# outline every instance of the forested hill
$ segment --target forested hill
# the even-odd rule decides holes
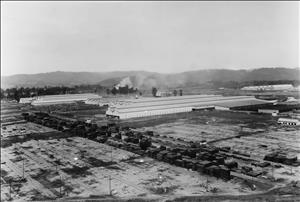
[[[110,87],[117,84],[125,78],[129,84],[140,89],[144,88],[149,89],[154,86],[159,87],[171,87],[202,84],[211,81],[225,82],[232,81],[238,82],[255,81],[267,81],[290,80],[300,80],[300,68],[258,68],[260,69],[248,70],[235,70],[223,69],[203,70],[193,71],[171,74],[164,74],[142,71],[134,71],[100,72],[60,72],[62,71],[37,74],[24,74],[1,77],[1,89],[16,87],[32,87],[55,86],[71,86],[85,84],[98,84]]]

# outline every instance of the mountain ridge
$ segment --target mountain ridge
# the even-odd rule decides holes
[[[181,86],[190,83],[201,84],[207,82],[216,80],[219,81],[246,81],[265,80],[269,81],[280,80],[300,80],[300,68],[291,68],[273,67],[269,68],[263,67],[265,68],[260,68],[248,70],[242,69],[238,70],[226,69],[205,69],[181,72],[182,73],[162,73],[143,71],[122,71],[100,72],[70,72],[60,71],[32,74],[19,74],[8,76],[1,76],[1,88],[5,89],[15,87],[32,87],[55,86],[60,85],[67,86],[71,86],[85,84],[98,84],[110,87],[116,84],[126,77],[129,77],[134,86],[138,88],[150,88],[153,86],[161,87],[176,86]]]

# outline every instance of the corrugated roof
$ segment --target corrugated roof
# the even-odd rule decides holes
[[[255,105],[271,103],[271,102],[266,101],[264,100],[260,100],[253,98],[252,99],[246,100],[227,101],[222,103],[215,104],[215,106],[226,107],[230,108],[233,107],[239,107],[244,106]]]
[[[149,111],[160,110],[193,107],[214,106],[233,107],[251,105],[264,104],[270,102],[255,99],[254,97],[250,96],[232,96],[228,97],[218,96],[211,97],[195,97],[191,99],[185,98],[176,99],[168,100],[163,100],[160,102],[155,101],[151,102],[132,103],[128,105],[120,105],[113,108],[119,113],[145,112]]]

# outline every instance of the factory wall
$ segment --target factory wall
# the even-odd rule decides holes
[[[62,95],[53,95],[41,96],[35,97],[35,99],[30,103],[33,105],[46,105],[61,104],[65,104],[74,102],[79,101],[84,101],[91,98],[100,98],[100,96],[95,94],[64,94]]]
[[[121,119],[135,118],[142,117],[153,116],[158,115],[162,115],[178,113],[186,112],[190,112],[192,111],[192,107],[184,107],[182,108],[166,109],[162,110],[158,110],[144,111],[128,113],[123,113],[115,114]]]
[[[124,119],[151,116],[169,114],[177,113],[188,112],[199,109],[208,109],[217,107],[220,110],[230,110],[232,106],[238,106],[245,105],[243,106],[255,105],[263,103],[267,103],[267,101],[258,100],[251,96],[232,96],[228,97],[218,96],[190,96],[192,97],[185,96],[184,98],[180,97],[171,99],[170,100],[157,98],[152,100],[146,99],[137,101],[137,103],[133,103],[126,105],[118,105],[109,107],[106,113],[107,116],[119,117],[120,119]]]
[[[231,109],[229,107],[217,106],[215,106],[215,109],[218,110],[224,111],[228,111]]]

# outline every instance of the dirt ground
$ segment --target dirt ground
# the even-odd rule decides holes
[[[297,155],[298,159],[300,158],[300,145],[299,128],[285,127],[278,125],[269,115],[249,115],[241,113],[229,112],[221,112],[217,114],[216,112],[200,112],[198,117],[192,115],[183,117],[170,123],[164,123],[151,126],[138,128],[139,131],[153,130],[155,134],[159,134],[164,137],[172,138],[176,140],[180,139],[180,140],[197,142],[204,141],[212,145],[220,147],[231,147],[232,150],[241,152],[259,161],[262,161],[265,155],[275,151],[282,151],[286,152],[290,155]],[[285,183],[300,179],[300,167],[281,165],[281,168],[272,168],[272,166],[264,168],[258,167],[253,167],[253,170],[258,171],[265,171],[266,175],[261,176],[261,178],[272,179],[274,178]],[[239,159],[233,159],[238,162],[240,166],[250,166],[250,162]],[[236,137],[239,135],[244,135],[246,136]]]
[[[37,184],[41,184],[41,186],[34,186],[31,182],[27,182],[20,187],[18,191],[13,193],[15,199],[24,200],[31,200],[36,197],[41,193],[40,196],[55,197],[62,195],[70,197],[85,197],[107,195],[109,194],[109,177],[111,177],[111,186],[112,194],[117,197],[134,197],[138,196],[149,197],[167,197],[173,195],[200,195],[211,194],[211,189],[218,193],[239,194],[252,193],[249,187],[242,184],[238,181],[232,180],[228,182],[211,177],[203,176],[196,172],[177,167],[148,158],[142,158],[132,153],[89,140],[81,138],[67,138],[69,139],[29,141],[22,144],[1,149],[1,162],[5,162],[0,168],[9,174],[5,177],[12,176],[21,175],[22,171],[23,156],[24,158],[24,171],[26,176],[31,176],[32,180]],[[4,198],[8,197],[9,186],[1,186],[1,196]],[[83,150],[85,150],[84,156],[81,155]],[[20,150],[20,154],[15,152]],[[45,194],[48,190],[49,194]]]
[[[137,129],[142,131],[149,130],[153,130],[155,133],[169,137],[179,138],[188,141],[195,141],[197,142],[204,141],[208,142],[217,141],[215,142],[222,141],[225,139],[229,139],[229,141],[238,135],[242,135],[249,134],[253,135],[263,133],[261,132],[267,131],[269,127],[277,128],[277,123],[270,116],[250,114],[234,112],[212,111],[204,111],[200,112],[192,112],[189,114],[183,114],[177,119],[173,119],[169,122],[166,116],[164,121],[158,119],[157,124],[156,122],[148,126],[144,127],[139,127],[141,123],[137,124],[136,127]],[[259,121],[258,123],[253,120]]]

